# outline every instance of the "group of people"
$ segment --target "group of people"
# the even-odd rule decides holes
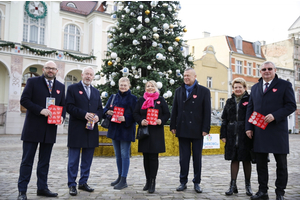
[[[52,104],[63,107],[61,124],[67,111],[70,115],[68,133],[68,166],[67,170],[69,194],[73,196],[77,195],[76,180],[80,162],[80,178],[78,182],[78,189],[90,192],[95,191],[87,184],[93,158],[94,150],[98,145],[98,129],[97,125],[90,127],[92,123],[96,124],[103,118],[110,118],[115,115],[114,108],[119,107],[124,108],[124,114],[116,119],[119,123],[111,122],[108,128],[107,137],[112,139],[117,164],[118,176],[110,185],[119,190],[128,187],[126,180],[130,164],[130,147],[136,136],[136,123],[140,127],[148,127],[149,136],[138,140],[138,151],[143,153],[143,162],[146,180],[143,190],[151,193],[155,192],[155,186],[159,163],[159,153],[165,152],[164,126],[170,118],[170,131],[178,137],[179,144],[180,184],[175,190],[184,191],[187,187],[190,160],[191,154],[193,159],[194,177],[193,176],[194,190],[198,193],[203,193],[200,186],[201,177],[203,137],[210,132],[211,100],[209,89],[199,84],[196,79],[196,73],[194,69],[188,67],[184,72],[184,82],[181,87],[176,89],[171,114],[165,100],[160,95],[156,82],[151,80],[146,83],[144,95],[138,99],[130,91],[130,80],[126,77],[119,78],[119,91],[111,96],[103,109],[99,91],[90,85],[95,75],[93,67],[85,67],[82,71],[82,81],[68,87],[66,99],[64,85],[56,80],[57,66],[54,62],[50,61],[44,64],[42,76],[28,79],[27,83],[21,98],[21,105],[27,109],[26,117],[22,133],[23,147],[23,152],[18,183],[19,194],[18,199],[27,199],[26,193],[28,184],[30,180],[34,158],[38,145],[39,153],[37,171],[37,196],[55,197],[59,194],[50,191],[47,184],[47,179],[52,148],[56,140],[57,124],[47,124],[47,117],[53,115],[47,107]],[[233,95],[227,101],[222,115],[221,138],[225,145],[225,160],[231,160],[231,178],[230,187],[225,195],[231,195],[238,192],[236,182],[240,161],[242,161],[245,175],[246,193],[253,199],[268,199],[268,170],[267,166],[268,158],[268,153],[274,153],[277,164],[276,194],[278,199],[283,199],[284,192],[287,182],[287,167],[286,156],[289,150],[288,143],[287,116],[296,109],[295,99],[291,83],[277,78],[275,65],[271,62],[265,62],[261,66],[262,77],[257,84],[253,86],[250,95],[246,92],[247,88],[245,79],[239,78],[232,81]],[[258,172],[259,191],[253,196],[250,184],[251,168],[251,161],[250,151],[255,152]],[[265,131],[246,121],[254,111],[265,115],[265,122],[269,123]],[[147,120],[147,113],[148,109],[156,109],[158,113],[157,120],[153,123]]]

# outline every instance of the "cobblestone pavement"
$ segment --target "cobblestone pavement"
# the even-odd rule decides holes
[[[223,155],[211,155],[203,156],[203,162],[201,186],[203,189],[203,193],[199,194],[194,191],[192,182],[193,172],[191,164],[187,191],[177,192],[176,188],[179,184],[179,161],[178,157],[160,157],[158,174],[156,182],[156,191],[152,194],[142,191],[145,181],[142,158],[141,156],[136,156],[131,158],[131,163],[127,180],[129,187],[122,190],[115,190],[109,185],[117,176],[117,171],[114,157],[94,157],[90,177],[88,183],[95,190],[92,194],[81,190],[78,195],[74,197],[69,195],[69,191],[67,185],[67,149],[66,145],[67,135],[58,135],[57,142],[54,146],[51,159],[48,181],[49,189],[54,192],[58,193],[58,198],[49,198],[36,196],[36,158],[31,179],[28,188],[27,195],[28,199],[130,199],[210,199],[214,200],[231,199],[236,199],[240,200],[249,198],[245,193],[243,169],[241,164],[237,182],[239,193],[231,196],[225,196],[224,192],[228,189],[230,180],[230,162],[224,160]],[[0,135],[0,199],[16,199],[18,194],[17,183],[22,151],[21,152],[22,144],[20,140],[20,135]],[[292,134],[290,137],[290,153],[288,156],[288,161],[289,179],[286,191],[285,199],[293,200],[300,199],[300,134]],[[270,199],[276,199],[275,186],[276,170],[274,156],[270,156],[271,161],[269,164],[269,195]],[[253,164],[251,182],[253,191],[256,192],[258,188],[256,170],[256,166]]]

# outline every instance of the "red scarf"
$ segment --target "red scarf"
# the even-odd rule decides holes
[[[154,107],[154,100],[158,99],[159,95],[159,93],[158,92],[152,93],[145,92],[143,96],[145,100],[145,102],[143,104],[141,109],[146,109],[150,107]]]

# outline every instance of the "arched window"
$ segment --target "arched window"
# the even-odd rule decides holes
[[[74,25],[67,25],[64,30],[64,49],[68,50],[79,51],[80,49],[80,32],[78,27]]]
[[[65,5],[68,6],[66,7],[77,8],[75,4],[71,2],[70,2]]]
[[[36,19],[29,17],[26,11],[24,11],[24,18],[23,23],[24,21],[23,28],[23,41],[32,43],[41,44],[45,44],[45,18],[39,19],[36,20]]]
[[[69,86],[75,83],[78,83],[78,80],[75,76],[71,75],[67,75],[65,79],[65,91],[67,91],[68,86]]]

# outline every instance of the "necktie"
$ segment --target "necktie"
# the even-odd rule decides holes
[[[87,86],[85,86],[87,95],[88,97],[89,100],[90,98],[90,94],[89,87]]]
[[[269,83],[265,83],[265,86],[264,93],[267,91]]]
[[[48,86],[50,94],[51,94],[52,90],[52,81],[50,80],[48,80]]]

